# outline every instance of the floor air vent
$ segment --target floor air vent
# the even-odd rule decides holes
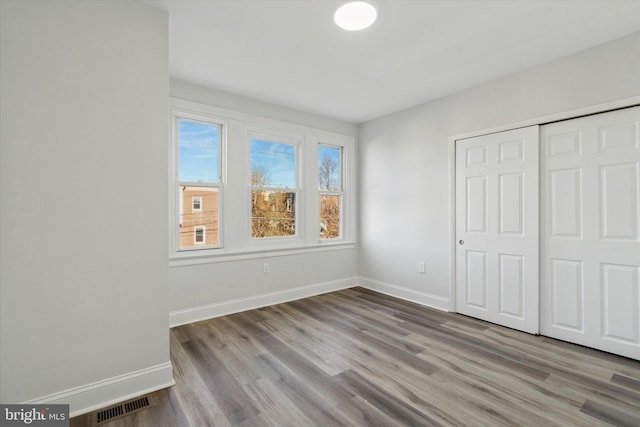
[[[146,397],[141,398],[125,403],[124,406],[125,413],[127,413],[141,409],[146,407],[150,405],[148,397],[144,396]]]
[[[117,418],[123,417],[152,405],[149,396],[145,396],[140,398],[121,403],[97,412],[95,420],[97,426],[111,421]]]

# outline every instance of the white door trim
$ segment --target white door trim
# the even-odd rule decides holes
[[[576,118],[582,116],[594,114],[640,105],[640,96],[634,96],[628,98],[581,108],[538,117],[522,121],[450,136],[448,140],[449,174],[448,180],[449,194],[449,312],[456,312],[456,296],[455,292],[456,282],[456,191],[455,185],[456,179],[456,153],[455,146],[457,140],[494,133],[536,125],[542,125],[558,121]]]

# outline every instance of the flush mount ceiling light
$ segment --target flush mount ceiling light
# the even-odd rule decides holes
[[[343,5],[337,9],[334,15],[334,22],[341,28],[350,31],[355,31],[365,29],[374,23],[377,17],[377,12],[374,6],[369,3],[362,1],[353,1]]]

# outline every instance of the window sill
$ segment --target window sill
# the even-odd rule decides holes
[[[292,247],[280,249],[274,249],[254,250],[238,252],[228,252],[212,250],[204,253],[193,254],[198,251],[191,251],[169,257],[169,268],[204,264],[237,261],[294,255],[339,250],[354,249],[357,245],[355,241],[342,242],[325,242],[310,246],[306,246]]]

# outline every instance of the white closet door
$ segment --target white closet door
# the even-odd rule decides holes
[[[600,349],[640,360],[640,300],[639,277],[640,253],[639,219],[640,157],[639,135],[640,107],[636,107],[547,125],[542,128],[542,177],[541,182],[543,223],[541,233],[541,331],[545,335]]]
[[[537,126],[503,132],[456,141],[456,310],[460,313],[531,333],[537,333],[539,329],[539,273],[538,252],[539,232],[538,179],[539,135]]]

